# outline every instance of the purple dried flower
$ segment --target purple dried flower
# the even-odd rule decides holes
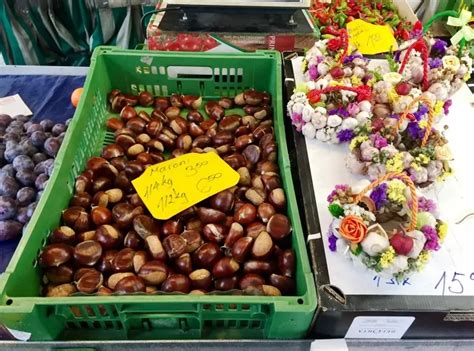
[[[377,210],[378,210],[384,206],[387,202],[387,191],[388,187],[387,183],[382,183],[382,184],[378,186],[371,192],[370,197],[374,202]]]
[[[437,57],[433,58],[429,58],[428,63],[429,61],[429,67],[432,69],[438,68],[442,66],[443,64],[442,59]]]
[[[347,142],[351,140],[355,137],[355,134],[353,130],[351,129],[341,129],[337,134],[337,138],[338,138],[340,142]]]
[[[435,57],[441,57],[445,55],[447,50],[447,42],[444,41],[440,39],[436,39],[436,40],[431,49],[430,56]]]
[[[360,54],[357,53],[352,55],[347,56],[344,58],[343,63],[346,64],[351,63],[354,59],[358,58],[362,58],[364,57]]]
[[[394,55],[394,59],[397,63],[401,63],[400,62],[401,51],[395,51]]]
[[[376,148],[380,149],[389,145],[386,138],[377,133],[378,134],[374,134],[371,136],[371,140],[373,144]]]
[[[445,115],[449,114],[449,110],[452,105],[452,101],[453,100],[450,99],[446,100],[443,107],[444,113]]]
[[[329,244],[329,249],[333,252],[337,251],[336,250],[336,245],[338,238],[331,232],[328,238]]]
[[[309,68],[309,76],[311,80],[316,80],[318,77],[318,71],[316,65],[310,65]]]
[[[418,139],[422,139],[424,135],[424,129],[420,128],[419,124],[416,122],[410,122],[407,127],[407,130],[409,137],[415,140]]]
[[[351,116],[350,115],[349,113],[345,108],[341,107],[342,108],[333,109],[328,111],[328,115],[337,115],[344,118],[347,117]]]
[[[430,226],[426,225],[421,228],[421,230],[424,234],[427,240],[424,247],[427,250],[432,250],[436,251],[440,249],[440,246],[438,241],[439,239],[436,229]]]
[[[433,213],[436,211],[437,207],[436,203],[432,200],[424,197],[423,196],[419,196],[418,199],[418,207],[420,212],[428,212]]]
[[[428,109],[425,105],[421,104],[420,105],[418,111],[413,114],[418,122],[424,115],[428,113]]]

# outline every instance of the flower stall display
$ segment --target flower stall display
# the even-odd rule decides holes
[[[447,232],[447,225],[437,218],[437,212],[436,205],[433,201],[417,195],[415,185],[409,176],[404,173],[390,172],[362,188],[357,189],[348,185],[337,185],[328,198],[330,214],[334,217],[327,234],[330,251],[347,256],[356,263],[385,276],[393,277],[399,280],[414,272],[422,270],[433,252],[439,250]]]
[[[307,137],[335,144],[349,141],[369,128],[372,115],[372,107],[371,100],[372,94],[369,82],[373,77],[368,70],[368,61],[348,44],[347,31],[341,30],[338,37],[317,42],[308,52],[303,62],[305,78],[305,85],[297,88],[291,98],[287,106],[288,112],[294,126]]]
[[[446,139],[433,125],[435,112],[432,107],[432,102],[424,96],[419,96],[411,101],[398,120],[393,118],[390,126],[381,128],[375,127],[370,134],[358,136],[351,141],[350,146],[351,152],[346,159],[346,166],[353,173],[367,175],[372,181],[389,172],[406,172],[417,186],[426,187],[438,180],[442,180],[452,173],[449,163],[453,158]]]

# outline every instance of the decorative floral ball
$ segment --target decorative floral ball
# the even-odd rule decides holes
[[[414,186],[408,186],[404,183],[407,177],[392,173],[386,179],[376,183],[372,183],[365,195],[358,198],[359,191],[365,191],[367,187],[351,187],[347,185],[337,185],[328,198],[330,212],[334,218],[327,233],[330,251],[342,254],[355,261],[361,263],[369,269],[386,276],[392,276],[399,280],[414,272],[422,270],[428,261],[433,251],[439,250],[447,232],[447,225],[436,217],[436,205],[432,200],[416,196],[417,202],[415,208],[412,199],[414,191]],[[412,211],[416,211],[414,220]]]

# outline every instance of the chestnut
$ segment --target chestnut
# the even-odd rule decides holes
[[[272,273],[274,269],[274,268],[270,262],[258,260],[250,260],[246,262],[245,262],[243,266],[243,269],[244,273],[268,274]]]
[[[191,229],[186,229],[181,235],[181,236],[185,241],[186,245],[186,249],[184,250],[188,253],[191,253],[195,251],[202,243],[202,239],[200,234],[199,231]]]
[[[123,192],[121,189],[117,188],[113,188],[113,189],[106,190],[105,193],[107,195],[108,199],[108,203],[114,204],[122,200],[123,196]]]
[[[227,278],[233,276],[239,270],[240,266],[238,262],[232,258],[228,257],[223,257],[216,262],[212,270],[212,273],[215,278]]]
[[[108,249],[114,248],[119,246],[119,245],[122,240],[122,235],[114,226],[107,224],[98,227],[95,231],[94,240],[101,244],[103,248]]]
[[[68,262],[72,257],[73,250],[70,245],[62,244],[52,244],[44,247],[44,248],[40,255],[38,264],[43,267],[57,267],[63,264]]]
[[[199,269],[190,273],[189,276],[193,289],[202,289],[207,290],[210,288],[212,281],[211,273],[208,270],[204,269]]]
[[[103,224],[109,224],[112,220],[112,213],[107,207],[97,206],[92,209],[91,214],[91,218],[93,222],[96,226],[99,226]]]
[[[176,147],[185,151],[186,152],[190,150],[191,148],[192,143],[192,139],[190,135],[186,134],[183,134],[179,136],[176,141]]]
[[[77,290],[83,293],[91,294],[97,291],[102,285],[103,281],[103,277],[101,273],[95,270],[90,270],[92,271],[87,272],[80,277],[76,282]]]
[[[126,128],[128,128],[133,131],[136,135],[143,133],[145,130],[147,123],[145,120],[137,116],[132,118],[128,120],[126,124]],[[117,139],[120,137],[118,135]],[[120,135],[123,136],[125,135]],[[117,142],[119,145],[118,141]]]
[[[136,106],[138,103],[138,96],[131,94],[125,94],[123,95],[125,99],[128,106]]]
[[[246,190],[245,195],[246,199],[250,201],[253,205],[258,206],[262,204],[265,200],[265,192],[259,189],[253,188]]]
[[[154,104],[155,100],[152,94],[146,91],[142,91],[138,96],[138,102],[141,106],[146,107],[152,106]]]
[[[250,224],[246,227],[246,235],[256,239],[260,233],[266,230],[266,228],[264,224],[260,222],[257,221]]]
[[[80,243],[76,245],[74,249],[74,253],[73,253],[75,261],[82,265],[87,266],[92,266],[96,264],[102,255],[102,246],[97,242],[92,240],[88,240]]]
[[[248,126],[252,129],[257,125],[257,121],[255,117],[251,115],[247,115],[242,117],[242,125],[247,126]]]
[[[175,146],[175,139],[174,139],[168,135],[162,132],[156,137],[158,141],[159,141],[168,149],[173,149]]]
[[[143,241],[141,237],[135,231],[131,230],[126,235],[123,243],[124,247],[129,248],[136,250],[143,246]]]
[[[159,135],[163,129],[163,123],[162,121],[158,119],[154,119],[149,123],[147,124],[146,129],[146,133],[152,138],[153,138]],[[164,150],[159,150],[162,151]]]
[[[120,171],[124,171],[126,164],[127,161],[124,155],[120,157],[112,158],[110,161],[111,164],[120,172]]]
[[[70,203],[71,208],[72,207],[77,207],[88,208],[91,204],[92,199],[90,195],[86,192],[76,192],[73,197]]]
[[[163,112],[164,111],[171,105],[169,99],[165,97],[156,97],[154,100],[154,108],[159,110]]]
[[[112,111],[118,113],[127,105],[127,101],[126,100],[122,94],[119,94],[114,97],[113,98],[111,103]]]
[[[236,138],[234,144],[237,150],[242,150],[253,143],[254,141],[253,135],[251,134],[246,134],[248,135],[243,135]]]
[[[65,264],[61,264],[63,265],[51,267],[46,270],[45,274],[49,282],[56,284],[61,284],[68,283],[72,282],[74,273],[73,269],[69,265]]]
[[[252,256],[256,259],[262,259],[266,258],[271,254],[273,247],[273,242],[272,238],[267,232],[263,231],[262,231],[257,237],[254,242],[252,249]]]
[[[143,133],[141,134],[140,134],[136,137],[135,141],[140,144],[145,145],[151,141],[151,138],[149,134]]]
[[[181,236],[177,234],[173,234],[168,236],[163,240],[163,246],[169,258],[172,259],[176,258],[180,256],[184,253],[186,252],[186,240]]]
[[[242,290],[246,290],[247,288],[252,287],[261,286],[265,284],[265,281],[263,277],[258,274],[251,273],[247,273],[240,279],[239,284],[239,288]]]
[[[288,218],[284,215],[276,213],[272,216],[268,222],[266,228],[267,232],[276,240],[280,240],[284,238],[290,234],[291,230],[291,226]]]
[[[205,243],[198,248],[193,254],[192,259],[193,257],[193,262],[196,266],[200,268],[204,268],[209,270],[213,268],[214,264],[220,259],[222,255],[219,246],[215,243]]]
[[[228,248],[231,248],[235,243],[238,240],[244,236],[244,230],[241,224],[237,223],[238,222],[233,222],[230,227],[229,231],[225,239],[224,246]]]
[[[134,158],[145,151],[145,149],[143,145],[141,144],[134,144],[127,149],[127,156],[130,158]]]
[[[230,212],[232,209],[234,204],[234,200],[233,193],[228,190],[224,190],[211,197],[210,202],[211,207],[216,210],[226,213]]]
[[[256,145],[247,145],[242,152],[242,154],[246,160],[252,164],[252,165],[256,164],[260,161],[262,153],[262,151],[260,147]]]
[[[251,126],[245,125],[240,125],[235,131],[235,136],[238,137],[246,134],[250,134],[252,131],[250,127]]]
[[[111,188],[113,184],[113,183],[109,177],[99,177],[94,180],[92,184],[92,192],[95,193],[100,191],[104,191]]]
[[[95,238],[96,232],[95,230],[91,230],[91,231],[82,232],[76,235],[77,240],[75,241],[80,242],[81,242],[89,240],[93,240]]]
[[[259,205],[257,209],[257,213],[259,218],[260,218],[263,223],[267,223],[272,216],[276,213],[276,212],[275,208],[270,204],[265,202]]]
[[[293,249],[287,249],[283,251],[278,255],[278,267],[281,274],[287,277],[293,277],[293,276],[295,272],[295,253]]]
[[[162,226],[162,233],[165,237],[166,236],[174,234],[180,234],[184,230],[184,226],[183,225],[180,221],[176,220],[171,220],[172,219],[165,221],[165,222]]]
[[[143,207],[134,207],[130,204],[126,203],[117,203],[112,209],[112,215],[115,222],[119,228],[126,228],[130,226],[136,216],[143,214]]]
[[[46,296],[49,297],[64,297],[69,296],[77,292],[77,290],[75,286],[69,283],[65,283],[67,284],[61,284],[53,287],[47,291]]]
[[[169,125],[173,132],[179,135],[187,133],[188,129],[188,125],[187,121],[183,118],[179,116],[178,116],[171,121]]]
[[[147,112],[142,110],[138,112],[138,117],[145,121],[147,123],[151,122],[151,117]]]
[[[187,275],[189,275],[193,270],[192,261],[191,257],[189,253],[185,253],[181,255],[176,259],[175,264],[176,270],[180,273]]]
[[[165,113],[166,117],[170,119],[171,120],[180,116],[181,110],[179,107],[175,106],[170,106],[170,107],[166,109],[164,113]]]
[[[239,153],[235,153],[228,156],[226,156],[223,158],[225,162],[235,170],[236,170],[246,165],[246,161],[244,157],[240,154]]]
[[[249,203],[246,203],[236,211],[235,212],[234,216],[234,220],[239,223],[244,225],[252,223],[256,218],[257,212],[255,206]]]
[[[130,181],[133,180],[141,175],[145,169],[144,165],[142,163],[135,160],[136,161],[130,161],[126,164],[124,172],[125,172],[126,178],[125,180],[130,184]],[[124,187],[118,186],[118,187],[123,189],[121,190],[126,190],[122,188]],[[116,182],[118,182],[118,178],[117,176]]]
[[[126,248],[121,250],[120,250],[112,261],[112,268],[114,272],[122,272],[133,271],[133,259],[136,251],[130,248]]]
[[[247,167],[241,167],[236,171],[238,172],[240,176],[239,183],[238,183],[239,185],[248,186],[251,184],[251,178],[249,170]]]
[[[219,122],[218,126],[218,130],[220,131],[224,131],[235,132],[240,125],[241,121],[241,117],[238,115],[229,115],[225,117]]]
[[[105,274],[106,273],[111,273],[113,269],[112,268],[112,262],[116,256],[118,252],[117,250],[106,250],[98,262],[96,266],[97,270]]]
[[[168,276],[166,280],[162,283],[161,290],[165,292],[176,292],[189,293],[191,285],[191,281],[190,280],[186,275],[180,274],[172,274]]]
[[[155,139],[151,139],[147,144],[147,147],[152,150],[160,152],[163,152],[164,150],[164,145],[160,141]]]
[[[82,193],[88,191],[91,185],[92,175],[90,178],[88,175],[87,171],[77,177],[75,184],[75,189],[76,193]]]
[[[194,148],[204,148],[210,146],[212,141],[211,142],[211,138],[206,135],[199,135],[193,140],[191,145],[193,149]]]
[[[183,107],[182,99],[182,95],[181,95],[174,93],[169,98],[171,106],[182,107]]]
[[[114,98],[122,93],[121,92],[121,91],[117,89],[112,89],[107,95],[107,101],[111,104]]]
[[[243,263],[246,259],[247,255],[248,255],[252,248],[253,240],[251,237],[242,237],[236,241],[232,247],[231,252],[232,257],[238,262]]]
[[[202,230],[203,226],[203,225],[200,219],[198,218],[192,218],[187,221],[185,226],[186,228],[186,230],[195,230],[200,232]]]
[[[216,121],[212,119],[211,119],[203,121],[199,125],[199,127],[205,132],[212,129],[216,129],[217,127],[218,126]]]
[[[233,107],[233,100],[227,97],[223,97],[219,99],[218,103],[221,107],[225,109],[229,109]]]
[[[150,261],[142,265],[137,275],[144,280],[146,284],[153,285],[159,285],[167,278],[168,274],[168,269],[165,264],[161,261]]]
[[[151,255],[154,259],[161,260],[163,261],[166,260],[167,256],[162,244],[158,236],[158,235],[153,234],[146,237],[145,240],[146,245]]]
[[[266,296],[280,296],[282,295],[280,290],[277,288],[271,285],[268,285],[264,284],[263,286],[262,284],[263,291]]]
[[[74,281],[78,281],[83,275],[87,273],[96,272],[96,269],[92,268],[80,268],[76,270],[73,277]]]
[[[123,120],[127,121],[137,116],[137,113],[134,107],[130,106],[126,106],[121,110],[120,115],[120,116]]]
[[[134,276],[134,274],[130,272],[123,272],[119,273],[115,273],[111,275],[110,276],[107,281],[107,287],[113,290],[114,290],[118,282],[123,279],[127,277]]]
[[[95,206],[106,207],[108,206],[109,198],[105,191],[100,191],[96,193],[95,194],[92,198],[92,205]]]
[[[212,208],[199,207],[197,210],[200,219],[204,224],[209,223],[218,223],[224,221],[226,216],[224,212],[219,211]]]
[[[234,137],[231,131],[225,130],[223,130],[218,132],[212,137],[212,141],[213,143],[216,147],[227,144],[232,144],[234,140]]]
[[[62,216],[64,223],[68,226],[72,228],[77,232],[85,231],[89,229],[89,216],[85,210],[81,207],[71,207],[62,212]]]
[[[146,291],[146,287],[144,282],[143,279],[134,275],[130,275],[132,276],[127,276],[118,281],[115,286],[114,291],[118,293],[123,293],[125,294],[139,292],[144,292]]]
[[[201,106],[202,102],[202,97],[198,96],[188,95],[182,95],[181,99],[184,106],[185,107],[189,109],[197,109]]]
[[[225,239],[227,233],[227,229],[224,225],[218,224],[210,223],[205,225],[202,232],[205,238],[210,242],[214,242],[219,244],[223,242]]]
[[[125,153],[122,147],[117,144],[109,144],[103,148],[102,153],[101,152],[102,157],[106,159],[106,160],[110,160],[114,158],[123,156],[126,154]]]
[[[149,261],[149,256],[147,252],[145,251],[136,251],[134,256],[133,259],[133,266],[135,273],[138,273],[143,265],[147,262]]]
[[[236,276],[233,276],[228,278],[216,279],[214,282],[215,289],[221,291],[227,291],[235,289],[237,287],[238,279]]]
[[[261,176],[262,181],[265,187],[265,191],[266,191],[269,193],[273,191],[274,189],[281,188],[281,183],[279,177],[274,175],[266,175],[266,174]]]
[[[191,137],[196,138],[205,134],[205,131],[196,123],[193,122],[188,125],[188,130]]]
[[[159,234],[159,229],[158,225],[154,219],[146,215],[137,215],[133,220],[133,227],[135,231],[140,237],[144,239],[148,236],[154,234]]]
[[[187,120],[190,122],[196,123],[200,123],[205,120],[204,119],[202,115],[199,111],[195,110],[190,110],[187,115]]]
[[[76,240],[76,238],[75,231],[71,228],[67,226],[61,226],[53,231],[50,235],[49,238],[49,242],[54,244],[55,243],[62,243],[72,245]]]
[[[282,294],[288,295],[294,293],[295,293],[295,282],[292,278],[281,275],[273,274],[271,274],[269,278],[270,283],[275,287],[280,290]]]

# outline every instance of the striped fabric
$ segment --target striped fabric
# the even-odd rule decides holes
[[[143,36],[144,31],[140,26],[140,19],[144,12],[152,10],[153,7],[139,5],[116,8],[98,7],[95,0],[0,0],[0,50],[6,64],[25,65],[88,65],[90,55],[94,48],[100,45],[116,45],[123,48],[134,48],[145,40]]]

